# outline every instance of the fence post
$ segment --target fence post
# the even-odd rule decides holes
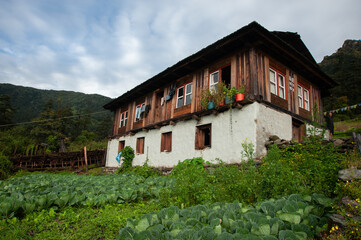
[[[86,172],[88,172],[88,168],[87,157],[87,153],[86,146],[84,146],[84,156],[86,168]]]

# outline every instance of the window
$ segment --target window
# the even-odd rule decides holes
[[[285,98],[285,78],[284,76],[279,74],[278,76],[279,90],[279,97],[283,98],[284,100]]]
[[[300,85],[298,85],[298,97],[299,107],[304,109],[308,111],[310,111],[309,94],[309,90],[304,87]]]
[[[229,87],[231,84],[231,67],[229,64],[228,66],[221,68],[215,71],[210,74],[209,89],[210,90],[217,91],[218,89],[218,84],[220,81],[224,83],[225,85]]]
[[[125,147],[125,141],[123,140],[124,141],[119,141],[118,152],[118,153],[122,151],[121,150]]]
[[[211,148],[211,124],[207,124],[207,125],[198,126],[196,127],[196,131],[195,148],[198,149],[203,149],[207,147]]]
[[[145,103],[141,103],[143,104],[140,104],[136,106],[135,117],[135,122],[140,121],[138,120],[142,120],[143,116],[142,118],[142,113],[146,112],[145,111]]]
[[[172,132],[168,132],[166,133],[162,133],[161,138],[161,152],[171,152],[172,150]]]
[[[126,112],[122,112],[120,118],[120,123],[119,128],[123,127],[127,125],[128,113],[128,111],[124,111]]]
[[[286,85],[285,80],[285,76],[277,70],[270,68],[270,89],[271,93],[280,97],[281,98],[286,99],[286,94],[285,87]]]
[[[309,91],[306,89],[304,89],[304,106],[307,111],[311,110],[310,109],[309,104]]]
[[[219,77],[219,71],[217,71],[210,74],[210,84],[209,89],[212,90],[217,91],[218,87]]]
[[[139,154],[144,154],[144,144],[145,138],[143,137],[139,137],[141,138],[137,138],[136,147],[136,153]]]
[[[177,108],[182,106],[185,105],[191,104],[192,98],[192,83],[188,83],[188,84],[182,86],[177,89]]]
[[[298,87],[298,97],[299,107],[302,108],[303,108],[303,96],[302,89],[303,89],[299,84]]]

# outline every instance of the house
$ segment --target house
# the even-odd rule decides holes
[[[135,151],[134,165],[141,165],[148,159],[148,165],[170,167],[187,158],[202,157],[209,162],[217,158],[228,163],[241,161],[242,144],[247,139],[254,145],[256,157],[266,154],[265,141],[272,135],[277,135],[283,139],[289,140],[294,139],[299,141],[305,133],[304,125],[315,119],[321,119],[323,113],[321,98],[328,94],[328,89],[335,87],[335,82],[322,72],[297,33],[269,31],[257,23],[253,22],[248,25],[214,43],[168,68],[105,105],[104,108],[111,110],[114,114],[113,134],[109,139],[106,166],[117,166],[116,155],[126,146],[131,146]],[[203,90],[213,88],[221,82],[236,88],[245,87],[245,100],[230,105],[220,106],[215,109],[209,110],[201,107],[201,94]]]

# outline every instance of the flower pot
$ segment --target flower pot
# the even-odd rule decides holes
[[[226,96],[225,99],[225,104],[229,104],[233,103],[233,99],[232,99],[228,96]]]
[[[237,102],[240,101],[244,100],[244,94],[242,93],[237,93],[236,96],[236,100]]]
[[[225,100],[224,100],[220,102],[219,105],[220,106],[224,106],[225,104]]]
[[[208,104],[207,110],[208,109],[214,109],[215,107],[215,103],[212,101],[211,100]]]

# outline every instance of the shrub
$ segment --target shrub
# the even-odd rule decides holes
[[[129,146],[126,146],[126,147],[122,149],[122,152],[123,162],[121,167],[125,169],[132,167],[132,162],[135,156],[134,154],[134,150]]]
[[[0,179],[6,179],[9,175],[10,174],[12,165],[11,162],[7,156],[3,155],[4,154],[0,152]]]
[[[228,165],[222,164],[218,167],[212,171],[212,175],[215,189],[214,194],[217,201],[225,201],[229,202],[235,200],[246,203],[253,203],[255,200],[258,193],[258,172],[253,163],[254,162],[247,162],[241,166],[240,171],[237,166],[233,165]]]
[[[260,190],[259,199],[265,199],[277,196],[294,193],[300,192],[304,192],[303,185],[304,176],[297,171],[295,171],[291,165],[293,162],[288,162],[282,159],[281,150],[274,145],[269,151],[267,155],[264,160],[264,164],[260,168]]]
[[[192,160],[180,162],[178,164],[173,170],[172,175],[175,181],[173,187],[167,190],[164,190],[161,196],[163,202],[167,201],[182,207],[186,207],[207,202],[212,200],[212,191],[211,178],[207,171],[203,167],[200,167],[200,162],[204,159],[198,158]]]

